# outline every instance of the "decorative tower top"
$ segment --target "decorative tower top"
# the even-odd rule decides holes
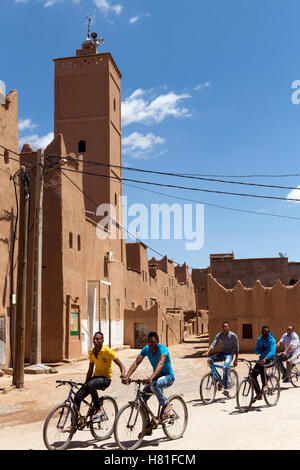
[[[97,47],[98,47],[100,43],[104,43],[104,38],[98,38],[98,34],[95,32],[90,32],[91,28],[90,27],[92,20],[91,18],[87,17],[88,23],[88,34],[86,39],[83,43],[82,45],[82,49],[78,50],[77,49],[76,55],[79,56],[91,55],[98,54]]]

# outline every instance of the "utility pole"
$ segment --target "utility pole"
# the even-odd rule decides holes
[[[33,254],[32,281],[32,292],[31,325],[31,344],[30,363],[33,365],[41,364],[41,316],[42,294],[42,241],[43,219],[43,200],[44,178],[44,151],[40,148],[37,153],[36,170],[35,198],[34,227]]]
[[[19,224],[19,241],[18,264],[17,292],[16,313],[15,346],[15,356],[13,374],[13,385],[15,385],[17,389],[22,389],[24,385],[24,364],[25,342],[25,324],[26,308],[27,286],[28,255],[29,209],[30,197],[29,176],[24,166],[23,168],[22,166],[19,174],[20,190],[20,200],[19,209],[20,213]]]

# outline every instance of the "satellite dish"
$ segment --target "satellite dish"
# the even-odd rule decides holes
[[[91,36],[94,40],[97,39],[97,35],[98,36],[96,32],[92,32],[91,35]]]

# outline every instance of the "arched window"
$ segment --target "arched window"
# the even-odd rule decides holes
[[[86,141],[82,140],[80,142],[79,140],[78,147],[78,153],[85,152],[86,152]]]

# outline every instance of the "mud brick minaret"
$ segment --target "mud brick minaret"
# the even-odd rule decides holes
[[[89,175],[83,175],[83,189],[85,193],[85,203],[86,215],[94,219],[97,206],[103,203],[111,203],[119,214],[119,197],[122,193],[121,174],[121,168],[105,166],[99,166],[92,163],[121,166],[121,74],[110,53],[99,53],[97,49],[102,39],[97,39],[97,33],[90,33],[90,19],[89,22],[88,36],[74,57],[59,58],[54,60],[55,64],[55,93],[54,116],[54,135],[63,134],[66,147],[68,153],[82,154],[84,158],[84,171],[101,174],[107,176],[102,178]]]

